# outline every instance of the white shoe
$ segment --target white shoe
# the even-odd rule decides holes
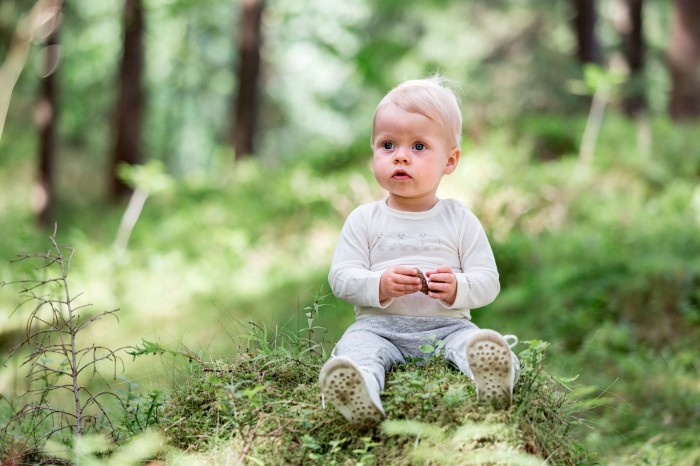
[[[385,416],[379,397],[378,391],[370,391],[359,367],[352,361],[345,357],[339,356],[331,359],[325,363],[320,372],[319,379],[319,384],[324,405],[326,398],[351,424],[375,424],[381,421]]]
[[[515,374],[510,348],[517,343],[517,337],[510,335],[506,337],[495,331],[486,329],[480,329],[473,334],[469,340],[466,348],[467,358],[473,377],[477,393],[477,400],[482,401],[498,400],[506,405],[511,405]],[[514,340],[510,345],[505,338]]]

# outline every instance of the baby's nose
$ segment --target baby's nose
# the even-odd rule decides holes
[[[394,163],[410,163],[410,158],[407,150],[402,148],[401,148],[395,152],[394,161]]]

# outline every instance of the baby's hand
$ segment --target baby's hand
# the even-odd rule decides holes
[[[441,265],[439,268],[426,272],[425,274],[430,280],[428,285],[429,291],[428,296],[432,298],[444,300],[449,305],[453,304],[456,298],[457,288],[457,282],[455,272],[447,265]]]
[[[408,266],[396,266],[385,270],[381,276],[379,290],[379,298],[380,302],[390,298],[394,298],[414,293],[421,290],[421,282],[417,275],[416,269]]]

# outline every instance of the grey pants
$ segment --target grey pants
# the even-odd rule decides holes
[[[364,373],[369,390],[382,392],[384,386],[386,373],[396,364],[406,363],[405,357],[419,358],[429,356],[419,348],[426,343],[437,348],[437,353],[454,364],[463,373],[471,379],[473,378],[466,356],[466,346],[471,335],[479,328],[469,320],[443,317],[412,317],[388,315],[386,316],[361,316],[346,331],[334,349],[333,355],[347,357],[357,364]],[[511,351],[516,377],[519,371],[519,360]]]

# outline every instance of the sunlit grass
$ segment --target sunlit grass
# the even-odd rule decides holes
[[[439,357],[399,366],[389,375],[383,399],[389,419],[378,426],[350,426],[333,408],[321,409],[316,375],[328,352],[314,342],[309,346],[297,336],[252,326],[245,338],[245,351],[233,358],[211,361],[204,368],[195,364],[176,387],[164,408],[161,422],[174,445],[189,451],[220,451],[221,447],[252,462],[291,464],[342,464],[360,462],[372,464],[421,464],[429,457],[441,464],[478,464],[482,461],[494,461],[498,464],[539,464],[545,456],[557,464],[585,464],[588,455],[570,439],[571,427],[579,422],[576,404],[567,398],[566,391],[540,368],[545,344],[533,341],[521,354],[523,372],[516,388],[514,406],[501,410],[476,402],[474,388],[460,372],[450,367]]]

